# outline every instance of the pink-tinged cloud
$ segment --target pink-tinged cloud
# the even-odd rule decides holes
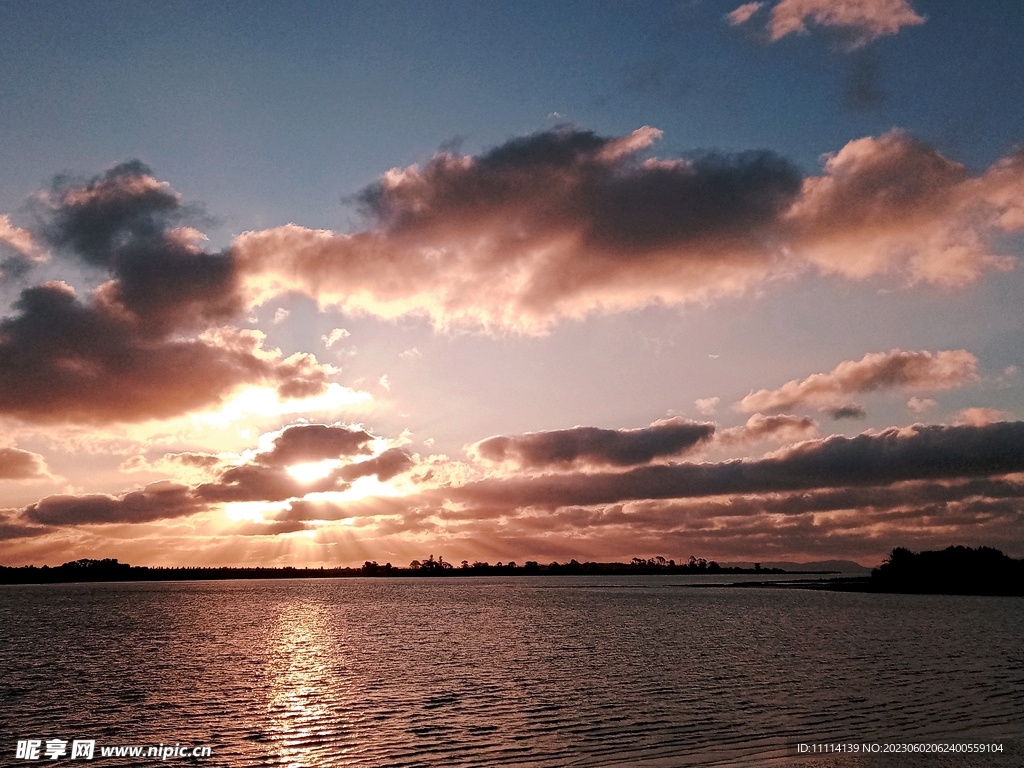
[[[755,13],[763,7],[764,3],[760,2],[750,2],[742,5],[730,12],[726,14],[725,18],[730,25],[735,26],[743,24],[749,20]]]
[[[26,257],[36,254],[38,250],[33,241],[30,231],[25,229],[16,227],[12,225],[7,215],[0,215],[0,244],[9,248]]]
[[[954,419],[954,423],[958,425],[967,425],[979,427],[1003,421],[1010,415],[1003,411],[997,409],[981,407],[970,407],[961,410],[957,413]]]
[[[830,372],[814,374],[802,380],[793,380],[774,390],[763,389],[745,396],[735,407],[742,412],[770,412],[799,407],[811,407],[831,411],[836,418],[854,417],[863,412],[861,408],[850,403],[850,397],[859,394],[896,389],[908,391],[936,391],[960,388],[978,380],[976,357],[964,350],[941,351],[936,353],[924,351],[910,352],[896,349],[885,353],[868,353],[860,361],[843,361]]]
[[[38,454],[11,447],[0,448],[0,480],[16,480],[37,479],[49,476],[44,458]]]
[[[754,413],[743,426],[718,431],[714,437],[714,442],[723,446],[740,446],[764,440],[771,440],[783,443],[789,443],[812,439],[817,436],[818,423],[810,417],[782,414],[766,416],[760,413]]]
[[[907,408],[914,413],[920,415],[926,413],[937,405],[937,401],[927,398],[920,398],[916,396],[913,396],[907,400]]]
[[[769,152],[728,155],[710,153],[676,161],[641,157],[661,132],[645,127],[623,137],[607,138],[567,127],[515,139],[473,158],[441,153],[422,168],[393,169],[359,196],[372,228],[346,236],[291,226],[243,234],[227,251],[209,252],[200,248],[201,213],[137,162],[123,164],[90,181],[60,180],[34,203],[37,237],[59,257],[104,273],[107,280],[81,298],[61,282],[24,289],[11,315],[0,320],[0,412],[33,421],[132,421],[166,417],[216,405],[243,385],[273,385],[285,399],[322,393],[334,371],[306,353],[286,358],[262,348],[259,334],[221,326],[281,292],[300,291],[322,302],[381,316],[427,315],[439,329],[463,326],[540,333],[561,318],[638,308],[652,303],[681,304],[734,294],[811,269],[853,280],[895,274],[907,281],[960,285],[1013,264],[988,246],[997,235],[1024,228],[1024,156],[1014,154],[976,177],[925,145],[897,132],[852,142],[826,162],[824,175],[803,180],[794,165]]]
[[[511,464],[524,469],[544,469],[586,466],[615,466],[622,467],[646,464],[653,460],[682,455],[713,436],[715,429],[714,424],[693,422],[680,418],[674,418],[655,422],[646,428],[613,430],[579,426],[569,429],[491,437],[475,443],[468,449],[471,456],[490,462]]]
[[[998,235],[1024,228],[1024,156],[1014,154],[975,177],[925,144],[898,131],[849,143],[825,162],[824,175],[801,179],[794,165],[769,152],[726,155],[711,153],[674,161],[637,157],[661,133],[647,127],[618,139],[562,128],[511,141],[476,157],[439,154],[422,168],[393,169],[358,197],[373,228],[346,235],[292,225],[241,235],[231,247],[249,302],[262,302],[282,292],[297,291],[350,311],[382,316],[425,315],[439,328],[458,326],[540,333],[560,318],[632,309],[654,303],[681,304],[734,295],[773,279],[792,277],[809,267],[855,281],[891,274],[907,284],[964,285],[988,271],[1011,269],[1014,260],[994,253],[989,244]]]
[[[474,158],[441,153],[422,168],[393,169],[359,196],[373,229],[346,236],[294,226],[242,234],[232,246],[254,302],[285,291],[299,291],[347,309],[391,317],[412,313],[427,314],[438,328],[459,325],[538,332],[560,317],[579,317],[591,312],[629,309],[658,301],[675,304],[737,293],[768,276],[773,266],[765,244],[800,191],[800,177],[794,165],[769,152],[724,155],[711,153],[685,160],[661,161],[637,157],[661,132],[646,127],[620,138],[602,138],[590,132],[562,128],[516,139]]]
[[[823,272],[857,280],[889,273],[901,274],[908,283],[931,283],[950,286],[964,285],[977,279],[982,272],[1012,269],[1014,260],[991,252],[988,241],[996,235],[1024,228],[1024,154],[1018,153],[994,164],[980,176],[970,176],[963,166],[943,157],[937,150],[896,130],[879,137],[854,140],[826,160],[824,176],[806,178],[800,197],[786,215],[788,246]]]
[[[925,18],[917,13],[907,0],[782,0],[772,8],[768,28],[769,40],[773,42],[793,33],[807,33],[807,22],[822,27],[832,28],[843,34],[850,49],[860,47],[877,38],[897,34],[903,27],[924,24]],[[730,22],[736,24],[746,22],[758,8],[750,8],[755,2],[738,8],[730,14]],[[736,22],[731,18],[736,13]]]

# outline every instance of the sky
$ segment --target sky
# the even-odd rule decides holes
[[[451,563],[701,557],[718,562],[845,559],[876,566],[892,549],[987,545],[1024,557],[1024,97],[1024,16],[1017,1],[961,4],[906,0],[809,0],[544,3],[153,3],[0,1],[0,564],[39,565],[106,556],[139,565],[345,566],[441,557]]]

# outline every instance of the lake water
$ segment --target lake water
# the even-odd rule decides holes
[[[1024,756],[1024,598],[848,594],[786,589],[687,588],[695,580],[677,576],[242,581],[0,587],[0,765],[14,763],[18,739],[94,739],[98,745],[209,745],[213,756],[165,761],[206,766],[734,765],[1023,765]],[[994,755],[900,757],[797,754],[796,743],[852,742],[1001,742],[1005,752]],[[100,757],[97,745],[96,765],[144,765],[155,761]],[[89,764],[65,757],[24,764]]]

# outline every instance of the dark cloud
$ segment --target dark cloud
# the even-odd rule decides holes
[[[168,184],[156,180],[144,164],[133,160],[110,169],[104,175],[86,182],[62,177],[55,180],[52,191],[37,203],[40,233],[49,244],[72,258],[107,271],[114,279],[102,288],[100,299],[131,315],[142,332],[159,334],[183,327],[200,327],[235,316],[244,308],[231,252],[209,253],[198,247],[201,233],[185,225],[199,218],[197,208],[184,205]]]
[[[714,424],[693,422],[678,418],[653,423],[646,428],[613,430],[584,427],[507,436],[490,437],[471,446],[470,453],[480,458],[495,462],[513,462],[521,467],[531,469],[580,465],[607,465],[624,467],[646,464],[655,459],[680,455],[713,436],[715,429]]]
[[[30,538],[40,536],[50,532],[53,528],[33,525],[26,525],[16,510],[0,511],[0,541],[8,541],[25,538]]]
[[[129,421],[164,417],[215,404],[241,384],[273,384],[282,397],[302,397],[323,392],[332,369],[318,364],[312,355],[295,355],[284,360],[261,348],[261,334],[226,329],[208,330],[198,338],[185,338],[184,332],[202,329],[236,315],[244,306],[232,253],[206,253],[196,245],[200,233],[180,225],[195,215],[165,183],[157,181],[141,163],[131,161],[87,182],[58,178],[50,192],[37,200],[36,213],[42,239],[63,255],[110,275],[84,302],[65,283],[53,282],[24,289],[14,307],[16,314],[0,319],[0,412],[35,421]]]
[[[313,462],[358,454],[370,454],[367,444],[375,438],[363,429],[340,426],[314,425],[300,425],[286,428],[273,442],[273,447],[270,451],[256,455],[256,462],[270,466],[284,466],[306,462]]]
[[[190,515],[205,510],[207,505],[194,497],[189,487],[170,482],[159,482],[147,486],[144,490],[113,496],[97,494],[80,496],[68,495],[58,495],[47,497],[27,507],[23,512],[24,517],[31,522],[57,526],[114,523],[142,523],[156,520]]]
[[[362,192],[365,209],[388,233],[396,236],[421,235],[475,227],[504,212],[515,211],[522,245],[547,233],[573,231],[582,234],[584,246],[612,255],[623,255],[624,249],[642,257],[646,249],[713,241],[723,237],[743,240],[777,217],[799,193],[800,175],[791,163],[767,151],[729,155],[708,152],[685,161],[633,165],[627,161],[634,152],[648,145],[658,132],[645,128],[624,139],[607,139],[590,132],[563,128],[509,141],[469,163],[444,155],[434,158],[417,177],[406,173],[401,180],[388,178]]]
[[[855,404],[851,404],[827,410],[829,414],[834,420],[845,420],[843,419],[857,420],[866,418],[866,411],[862,406]]]
[[[636,159],[661,133],[646,126],[622,138],[603,138],[591,132],[563,127],[510,141],[474,158],[441,153],[423,167],[391,171],[357,197],[374,229],[350,235],[334,235],[293,226],[242,235],[234,244],[253,296],[263,297],[282,290],[299,290],[324,301],[387,316],[424,311],[443,327],[460,321],[530,330],[547,324],[554,315],[578,316],[595,309],[642,305],[661,298],[672,302],[737,290],[771,268],[766,246],[782,215],[799,194],[801,179],[795,165],[768,151],[731,154],[708,152],[672,162]]]
[[[805,442],[760,460],[736,460],[713,464],[681,464],[639,467],[619,473],[595,473],[481,480],[458,488],[436,492],[457,501],[503,508],[609,504],[628,500],[684,498],[779,492],[846,486],[880,486],[903,481],[997,475],[1024,471],[1024,422],[1003,422],[980,427],[917,426],[862,434],[853,438],[833,436],[823,440]]]
[[[234,535],[253,536],[267,536],[290,533],[309,529],[309,526],[302,522],[285,520],[243,524],[231,529],[229,533]]]
[[[316,491],[343,490],[343,486],[339,486],[331,477],[303,484],[282,468],[260,466],[247,464],[228,468],[223,471],[215,482],[200,484],[195,490],[195,495],[199,498],[211,503],[265,501],[270,502],[281,501]]]
[[[260,336],[228,333],[205,339],[154,338],[140,332],[132,321],[101,306],[83,304],[65,284],[49,283],[24,290],[15,305],[18,314],[0,321],[0,412],[35,421],[131,421],[172,416],[216,403],[242,383],[269,383],[284,386],[299,381],[318,391],[326,385],[328,372],[306,355],[280,361],[260,349]]]
[[[770,152],[698,153],[674,161],[641,157],[661,133],[647,126],[615,139],[565,126],[513,140],[474,157],[440,153],[422,167],[394,168],[357,196],[371,228],[343,235],[291,225],[242,235],[232,245],[250,301],[261,301],[289,289],[344,308],[390,318],[420,312],[442,328],[463,325],[539,333],[560,318],[637,308],[657,302],[680,304],[740,293],[774,276],[791,275],[802,266],[856,280],[895,272],[911,283],[967,284],[986,271],[1011,269],[1014,260],[990,253],[989,242],[1024,225],[1019,214],[1024,163],[1019,156],[1002,159],[978,177],[924,143],[899,131],[852,141],[827,159],[822,176],[803,178],[792,163]]]

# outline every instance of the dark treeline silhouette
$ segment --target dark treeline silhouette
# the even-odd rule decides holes
[[[408,567],[395,567],[390,562],[382,565],[368,560],[359,568],[176,567],[170,568],[160,567],[132,566],[114,559],[80,559],[55,567],[42,566],[0,567],[0,584],[28,584],[127,581],[173,581],[198,580],[368,577],[458,577],[487,575],[622,574],[785,574],[783,569],[762,569],[758,563],[754,568],[723,567],[715,562],[692,556],[685,562],[678,563],[660,556],[647,559],[635,557],[628,563],[610,562],[580,562],[575,559],[563,563],[555,562],[544,564],[534,561],[525,561],[521,566],[514,561],[495,563],[463,560],[458,566],[432,554],[426,560],[413,560]]]
[[[901,547],[895,548],[883,564],[872,571],[868,586],[871,591],[938,594],[1012,595],[1024,596],[1024,560],[1015,560],[996,549],[988,547],[971,548],[962,546],[950,546],[946,550],[914,552]]]

